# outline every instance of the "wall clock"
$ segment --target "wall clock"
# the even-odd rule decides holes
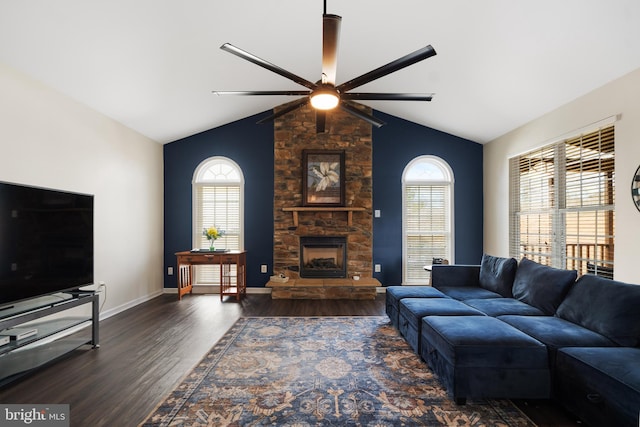
[[[633,178],[631,188],[632,198],[637,209],[640,211],[640,167],[638,167]]]

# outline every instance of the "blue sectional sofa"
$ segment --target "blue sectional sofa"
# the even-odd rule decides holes
[[[589,274],[578,277],[577,272],[548,267],[524,258],[519,262],[512,258],[501,258],[484,254],[480,265],[433,265],[430,286],[418,287],[393,286],[387,288],[387,313],[394,318],[393,323],[413,348],[437,375],[455,401],[461,404],[468,398],[554,398],[589,425],[639,426],[640,409],[640,285],[629,284]]]

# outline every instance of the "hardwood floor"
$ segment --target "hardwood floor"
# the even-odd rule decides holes
[[[100,348],[79,350],[0,389],[0,402],[25,404],[36,403],[57,404],[71,404],[71,426],[78,427],[116,426],[123,427],[138,425],[220,338],[239,317],[288,316],[302,316],[385,315],[384,294],[378,295],[376,300],[272,300],[268,294],[250,294],[239,303],[230,297],[221,303],[218,295],[188,295],[179,302],[175,295],[164,295],[100,322]],[[579,426],[575,419],[551,401],[516,402],[538,426]]]

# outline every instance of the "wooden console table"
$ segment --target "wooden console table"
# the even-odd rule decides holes
[[[244,295],[246,295],[246,251],[213,252],[203,251],[199,252],[183,251],[176,253],[178,270],[178,296],[180,300],[183,295],[192,292],[194,273],[193,265],[220,265],[220,297],[221,301],[225,295],[230,295],[235,296],[238,301]],[[232,276],[230,266],[235,264],[237,267],[237,276]]]

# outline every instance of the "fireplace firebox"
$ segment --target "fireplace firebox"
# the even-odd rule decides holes
[[[347,278],[346,264],[347,256],[347,250],[346,237],[340,236],[300,236],[300,278]]]

